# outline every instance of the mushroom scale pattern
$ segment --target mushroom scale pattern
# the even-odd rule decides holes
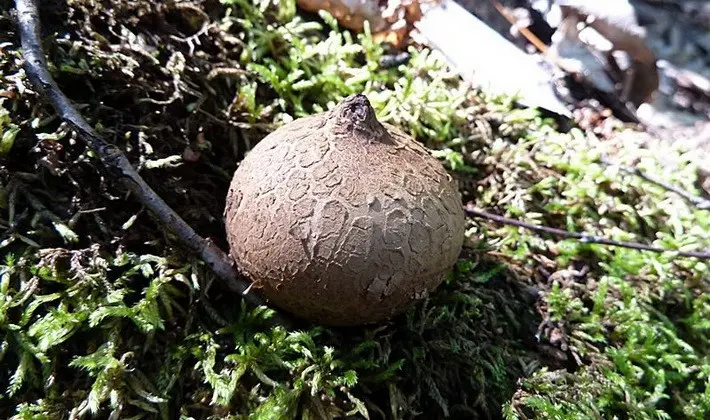
[[[238,267],[269,300],[285,311],[314,322],[335,326],[349,326],[378,323],[398,314],[438,286],[456,261],[463,245],[465,217],[456,183],[437,159],[430,155],[423,146],[391,125],[379,122],[368,99],[361,93],[346,98],[331,110],[288,123],[265,137],[247,154],[234,174],[227,198],[224,216],[230,252]]]

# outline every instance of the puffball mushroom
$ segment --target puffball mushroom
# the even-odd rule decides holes
[[[279,308],[316,323],[335,326],[349,326],[378,323],[404,311],[411,304],[436,288],[458,258],[463,244],[465,218],[457,185],[441,164],[413,139],[391,125],[379,122],[368,99],[362,93],[348,97],[331,110],[288,123],[262,139],[245,157],[234,174],[226,201],[225,220],[230,252],[237,266],[268,299]]]

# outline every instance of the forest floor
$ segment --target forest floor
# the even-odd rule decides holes
[[[387,323],[376,327],[339,329],[306,324],[290,330],[267,322],[273,310],[246,307],[208,269],[161,228],[139,202],[122,190],[94,153],[60,119],[26,79],[10,1],[0,0],[0,310],[0,417],[21,419],[96,418],[272,419],[301,418],[565,418],[702,419],[710,417],[710,305],[708,261],[562,239],[479,219],[467,221],[467,244],[450,276],[428,299]],[[674,193],[621,170],[633,166],[698,195],[695,152],[675,143],[652,149],[639,147],[644,134],[617,122],[607,137],[574,128],[566,131],[534,110],[516,108],[510,99],[489,97],[464,86],[437,52],[411,46],[409,60],[393,67],[382,66],[386,52],[367,35],[342,31],[330,18],[298,13],[294,1],[201,0],[190,2],[75,0],[41,2],[45,47],[56,82],[97,130],[125,152],[151,187],[200,234],[227,250],[222,215],[231,175],[246,152],[272,129],[292,119],[323,111],[351,93],[365,92],[382,119],[402,128],[430,148],[458,181],[465,201],[490,212],[537,224],[678,250],[710,249],[710,214]],[[670,158],[678,165],[670,169],[660,164]]]

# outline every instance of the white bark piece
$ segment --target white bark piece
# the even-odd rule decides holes
[[[454,1],[446,0],[423,11],[425,15],[415,26],[422,43],[441,52],[447,59],[452,67],[458,71],[466,81],[490,93],[519,96],[519,102],[526,106],[543,108],[564,116],[571,117],[571,113],[560,99],[556,96],[552,87],[551,73],[540,66],[534,57],[521,50]]]

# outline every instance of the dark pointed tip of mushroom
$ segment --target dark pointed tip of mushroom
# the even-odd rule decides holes
[[[375,112],[368,98],[363,93],[357,93],[359,94],[350,95],[340,102],[336,108],[339,112],[338,113],[345,116],[350,116],[359,121],[365,121],[370,117],[374,117]]]
[[[370,135],[379,135],[382,130],[380,125],[377,119],[375,111],[366,95],[359,93],[348,96],[342,100],[332,111],[332,118],[336,132],[352,132],[354,131],[370,133]]]
[[[362,93],[356,93],[358,94],[354,94],[350,95],[341,101],[341,106],[342,104],[351,103],[360,103],[364,105],[370,105],[370,103],[366,95]]]

